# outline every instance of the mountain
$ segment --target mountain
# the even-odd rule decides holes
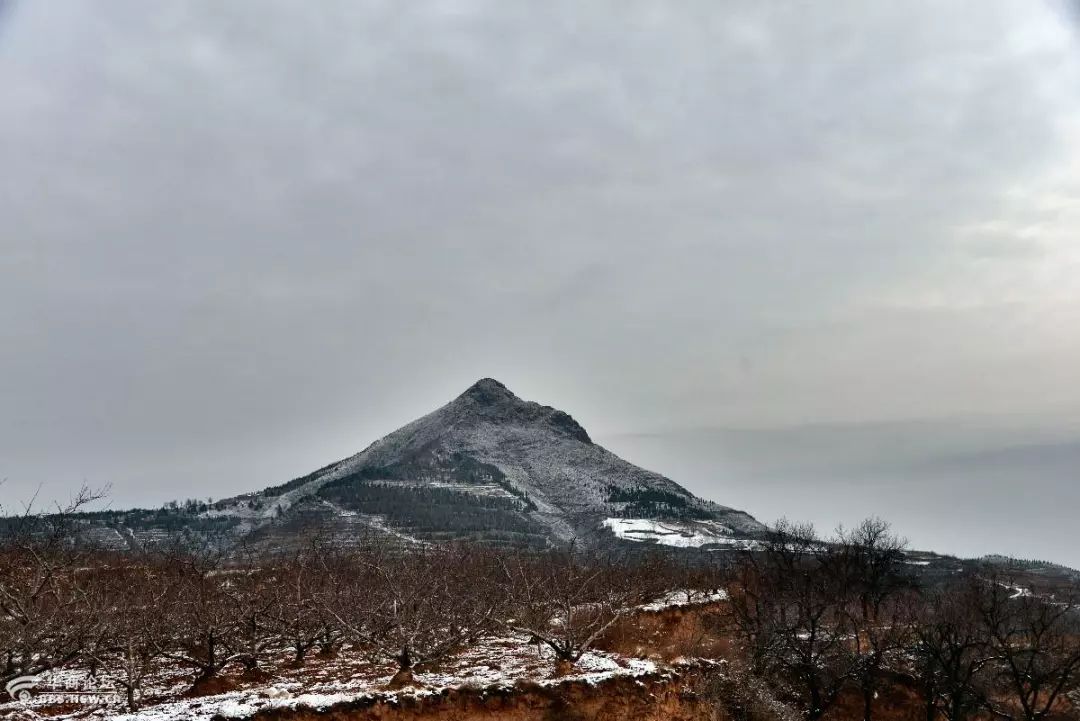
[[[600,544],[620,544],[628,541],[707,549],[741,547],[762,533],[763,526],[746,513],[700,499],[670,479],[627,462],[593,442],[586,430],[566,412],[520,399],[498,381],[488,378],[478,381],[450,403],[380,439],[357,454],[284,484],[211,504],[190,503],[158,510],[89,514],[83,519],[89,533],[107,544],[139,545],[179,530],[217,533],[227,538],[277,546],[288,545],[314,530],[345,542],[371,533],[389,536],[403,543],[468,539],[520,547],[539,547],[572,540]]]

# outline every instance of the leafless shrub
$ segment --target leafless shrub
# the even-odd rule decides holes
[[[801,717],[797,711],[777,697],[773,689],[759,676],[752,673],[740,663],[729,663],[707,675],[700,694],[713,706],[721,712],[722,717],[734,721],[800,721]]]

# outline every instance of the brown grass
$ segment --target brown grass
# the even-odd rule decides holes
[[[603,650],[630,656],[653,656],[669,661],[679,658],[726,658],[730,652],[731,640],[725,621],[725,605],[720,602],[698,606],[675,607],[656,612],[646,612],[626,617],[614,625],[598,642],[597,647]]]

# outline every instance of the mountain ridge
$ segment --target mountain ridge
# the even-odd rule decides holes
[[[188,516],[192,528],[208,522],[230,540],[288,547],[314,528],[345,542],[375,532],[409,543],[470,540],[515,546],[540,547],[573,541],[617,545],[629,541],[698,548],[740,547],[761,535],[765,527],[746,513],[698,497],[664,475],[635,466],[595,443],[582,425],[565,411],[520,398],[494,378],[482,378],[448,403],[378,439],[357,453],[290,481],[195,508]],[[140,535],[153,537],[154,521],[143,516],[134,529],[117,523],[111,529],[127,545],[139,542]],[[184,526],[182,519],[170,519],[172,526]],[[100,529],[99,536],[108,537],[110,529]]]

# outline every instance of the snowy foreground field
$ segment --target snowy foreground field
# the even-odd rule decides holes
[[[333,660],[314,659],[301,669],[278,668],[270,679],[243,685],[240,689],[216,695],[194,698],[179,698],[190,683],[190,676],[171,676],[166,669],[150,687],[156,692],[146,699],[148,707],[136,713],[122,712],[122,704],[109,704],[93,708],[93,704],[79,704],[69,712],[52,715],[47,709],[13,702],[0,707],[4,719],[70,719],[79,718],[112,719],[127,721],[208,720],[216,716],[241,719],[265,709],[305,707],[318,710],[337,704],[368,699],[374,702],[394,703],[400,696],[420,696],[437,694],[447,689],[466,687],[509,690],[522,680],[549,686],[574,680],[596,683],[616,676],[636,676],[658,672],[658,665],[650,660],[624,657],[602,652],[587,652],[569,675],[554,678],[555,666],[550,651],[538,656],[537,647],[528,644],[528,638],[490,638],[452,659],[437,671],[415,673],[415,685],[393,691],[386,690],[395,670],[390,667],[378,668],[350,655],[348,648]],[[84,672],[62,674],[43,679],[42,686],[83,689],[92,686]]]
[[[655,674],[675,668],[655,658],[642,658],[595,650],[586,652],[571,669],[557,670],[553,653],[524,636],[487,637],[442,663],[437,669],[415,671],[413,683],[395,690],[388,689],[396,669],[389,665],[373,665],[347,647],[331,658],[312,657],[304,666],[292,669],[286,652],[265,677],[251,680],[236,679],[236,689],[202,697],[184,697],[191,684],[190,673],[178,666],[163,666],[147,683],[141,711],[127,713],[122,692],[111,690],[107,679],[94,680],[84,671],[60,671],[41,675],[27,702],[10,701],[0,705],[0,719],[15,721],[47,719],[54,721],[81,719],[106,719],[120,721],[208,721],[214,718],[244,719],[259,711],[302,708],[321,710],[342,703],[362,702],[394,704],[405,697],[435,696],[453,688],[506,693],[522,683],[550,686],[572,682],[598,683],[617,677],[636,677]],[[726,597],[723,592],[707,595],[675,592],[635,610],[642,613],[659,612],[673,607],[716,602]],[[57,695],[72,699],[66,703],[57,703]]]

